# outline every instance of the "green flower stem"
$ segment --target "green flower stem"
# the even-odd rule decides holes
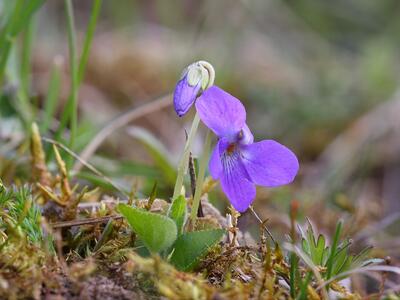
[[[203,152],[201,158],[200,157],[199,169],[197,178],[195,194],[193,200],[191,215],[192,224],[196,224],[195,223],[197,216],[197,212],[199,207],[202,190],[205,174],[206,168],[208,164],[211,144],[212,134],[210,130],[208,130],[206,135]]]
[[[188,136],[181,159],[179,163],[177,173],[177,177],[174,189],[173,198],[171,199],[175,199],[181,194],[182,190],[184,176],[186,173],[188,167],[189,153],[190,155],[191,146],[192,144],[198,128],[200,120],[200,118],[196,111],[196,114],[193,120],[189,135]]]

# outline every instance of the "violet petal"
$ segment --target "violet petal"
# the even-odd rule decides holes
[[[212,130],[218,137],[225,137],[232,141],[236,141],[237,135],[244,126],[246,118],[246,112],[242,103],[236,98],[216,86],[212,86],[204,91],[200,97],[196,100],[196,108],[199,115],[204,124]]]
[[[271,140],[265,140],[255,143],[241,146],[241,152],[243,163],[253,183],[268,187],[274,187],[287,184],[293,181],[299,169],[299,164],[296,155],[286,147],[275,141]]]
[[[250,205],[255,198],[256,192],[255,185],[251,182],[246,170],[241,160],[239,151],[235,151],[229,154],[225,152],[222,157],[222,161],[223,171],[220,178],[221,182],[221,186],[228,199],[235,209],[240,212],[244,212]]]
[[[229,144],[226,139],[222,138],[222,139],[218,140],[217,144],[216,144],[210,157],[209,166],[209,171],[214,180],[216,180],[220,178],[221,174],[223,171],[223,165],[222,167],[221,157],[223,153],[227,148]]]

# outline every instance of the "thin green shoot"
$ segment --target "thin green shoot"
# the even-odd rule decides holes
[[[194,225],[197,217],[197,213],[199,206],[201,198],[202,190],[205,174],[205,173],[208,163],[210,152],[212,134],[210,130],[208,130],[206,136],[202,155],[200,161],[199,169],[197,178],[195,194],[193,199],[193,203],[191,213],[191,220]]]

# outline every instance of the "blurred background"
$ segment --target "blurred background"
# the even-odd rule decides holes
[[[288,214],[290,203],[294,201],[299,205],[299,222],[308,216],[321,232],[331,232],[338,218],[346,220],[346,233],[354,238],[356,248],[372,243],[378,256],[391,255],[395,260],[400,248],[399,228],[400,204],[400,56],[400,2],[396,0],[371,0],[321,1],[313,0],[173,1],[149,0],[145,1],[121,0],[103,2],[90,53],[87,67],[79,92],[79,126],[75,151],[108,176],[129,190],[132,184],[136,185],[139,198],[147,196],[156,180],[158,184],[158,197],[169,198],[172,193],[176,165],[185,140],[185,129],[189,130],[194,111],[181,119],[176,116],[171,103],[171,95],[184,67],[197,60],[203,59],[212,63],[216,71],[216,84],[242,100],[246,106],[248,123],[257,140],[275,139],[293,149],[300,159],[301,171],[294,184],[278,189],[259,188],[254,207],[263,219],[267,219],[276,235],[287,233],[290,224]],[[47,1],[31,24],[33,32],[30,100],[40,117],[51,90],[55,90],[56,106],[51,121],[43,135],[51,138],[56,133],[58,121],[63,113],[70,86],[65,9],[62,1]],[[0,174],[4,181],[11,182],[30,174],[25,167],[27,158],[17,157],[25,132],[13,107],[13,90],[20,82],[11,76],[0,101],[1,123]],[[92,7],[92,1],[74,1],[78,46],[80,50]],[[82,167],[77,175],[80,180],[103,186],[105,194],[110,193],[110,186]],[[223,213],[228,205],[226,199],[217,186],[210,194],[210,199]],[[117,126],[117,117],[150,105],[126,126]],[[248,213],[241,219],[241,225],[258,229],[255,217]],[[102,139],[87,156],[82,154],[100,133]],[[201,152],[202,134],[195,142],[194,156]],[[52,84],[58,84],[60,89],[51,89]]]

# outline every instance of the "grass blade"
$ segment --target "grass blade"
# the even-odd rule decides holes
[[[101,8],[102,0],[94,0],[93,6],[89,22],[88,28],[86,33],[82,52],[79,63],[78,76],[78,85],[82,82],[84,74],[85,69],[87,64],[89,53],[94,33],[96,27],[97,21]]]
[[[49,86],[48,85],[47,95],[44,104],[44,112],[43,117],[40,128],[43,133],[47,131],[50,126],[55,111],[57,106],[57,102],[59,94],[60,89],[61,79],[60,67],[61,63],[56,58],[55,62],[54,62],[50,77]]]
[[[70,94],[66,105],[65,112],[61,119],[59,128],[56,135],[56,139],[60,140],[62,134],[68,122],[70,126],[70,135],[69,148],[74,149],[77,135],[78,121],[77,117],[78,103],[78,94],[79,86],[83,78],[84,69],[85,69],[93,36],[101,6],[101,0],[95,0],[92,10],[91,18],[85,38],[82,55],[78,64],[78,61],[76,51],[76,33],[74,23],[74,18],[72,0],[65,0],[66,11],[68,27],[68,38],[70,61],[70,67],[71,81]],[[72,163],[72,159],[67,162],[69,167]]]
[[[12,45],[15,41],[15,37],[29,24],[31,18],[36,11],[41,7],[45,0],[33,0],[27,1],[21,0],[17,0],[11,13],[11,15],[7,22],[5,26],[2,30],[0,36],[0,47],[1,51],[0,60],[0,84],[3,83],[5,70],[9,56]]]
[[[76,50],[76,34],[75,30],[73,9],[72,0],[65,0],[68,34],[69,59],[70,65],[70,74],[71,78],[70,95],[67,104],[66,114],[69,118],[70,122],[70,134],[69,149],[74,150],[76,136],[77,130],[77,108],[78,86],[78,68]],[[69,159],[68,165],[72,164],[71,163],[71,159]]]
[[[18,16],[18,20],[17,21],[14,28],[14,34],[16,35],[22,31],[22,30],[28,26],[30,20],[33,16],[36,11],[44,4],[46,0],[28,0],[30,1],[25,1],[25,5],[23,10],[21,11],[21,15]]]
[[[16,0],[14,8],[11,13],[11,16],[1,34],[0,39],[0,47],[1,51],[0,64],[0,84],[3,83],[5,68],[8,60],[11,48],[13,42],[12,38],[14,37],[15,25],[17,22],[23,8],[23,0]]]
[[[172,163],[171,155],[162,143],[151,133],[145,129],[140,127],[131,126],[127,130],[128,134],[134,138],[138,140],[144,145],[154,161],[154,162],[157,167],[162,173],[165,182],[172,185],[174,182],[176,173]]]

